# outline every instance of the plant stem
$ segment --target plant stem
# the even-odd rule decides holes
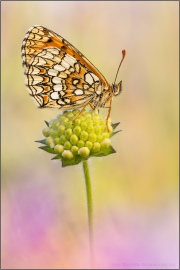
[[[84,161],[83,162],[83,169],[85,178],[86,190],[87,201],[88,215],[89,234],[89,242],[90,256],[91,268],[93,268],[94,262],[94,258],[93,241],[93,210],[92,193],[91,182],[89,168],[88,161],[86,160]]]

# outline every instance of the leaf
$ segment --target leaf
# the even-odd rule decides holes
[[[45,120],[46,125],[49,127],[49,123]]]
[[[119,122],[117,123],[115,123],[111,125],[114,131],[116,128],[120,123],[121,122]]]
[[[119,130],[114,132],[113,132],[110,137],[111,137],[118,133],[122,131],[123,130]]]
[[[36,142],[41,143],[46,145],[46,139],[44,139],[35,141]]]
[[[85,159],[79,156],[75,156],[75,157],[69,160],[67,159],[62,158],[62,167],[71,166],[79,164],[80,162],[84,160]]]
[[[39,148],[49,153],[56,154],[54,150],[55,149],[53,149],[48,146],[40,146]]]
[[[93,156],[99,157],[106,156],[110,154],[116,153],[115,149],[110,145],[111,146],[109,146],[106,148],[101,150],[97,153],[92,153],[90,156],[94,157]]]
[[[62,155],[59,154],[57,155],[50,160],[62,159]]]

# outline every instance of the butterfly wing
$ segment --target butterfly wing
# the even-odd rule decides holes
[[[99,96],[103,89],[108,89],[108,83],[102,74],[92,65],[90,61],[72,45],[60,36],[57,34],[41,26],[33,26],[27,33],[23,41],[22,48],[23,67],[24,67],[26,79],[26,84],[28,87],[30,93],[35,99],[41,107],[52,107],[65,108],[80,107],[92,100],[97,92]]]
[[[57,48],[45,48],[40,51],[32,57],[26,69],[26,84],[28,87],[30,95],[36,100],[40,107],[52,107],[68,109],[74,107],[72,108],[77,108],[82,106],[86,104],[94,98],[95,89],[101,85],[99,79],[92,73],[88,71],[73,57]]]

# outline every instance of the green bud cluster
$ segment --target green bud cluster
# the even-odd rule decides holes
[[[46,122],[47,126],[42,130],[45,139],[36,142],[42,143],[46,146],[41,146],[40,148],[48,152],[57,155],[52,159],[62,159],[62,166],[74,165],[92,156],[105,156],[115,152],[111,145],[110,137],[111,137],[115,134],[114,130],[119,123],[111,125],[111,120],[108,121],[108,127],[106,124],[106,120],[100,114],[93,112],[95,111],[90,112],[84,111],[76,120],[76,118],[80,111],[78,110],[71,111],[66,111],[48,122]]]

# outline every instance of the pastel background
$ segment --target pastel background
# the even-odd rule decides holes
[[[113,122],[121,122],[120,127],[123,131],[113,138],[113,145],[117,153],[108,157],[91,159],[90,163],[93,186],[96,268],[145,269],[175,269],[179,268],[178,255],[178,106],[179,97],[178,93],[179,25],[178,1],[124,1],[120,2],[54,1],[3,1],[1,5],[2,71],[2,103],[2,204],[1,229],[2,269],[48,269],[89,268],[86,201],[84,179],[81,165],[62,169],[60,162],[51,160],[51,155],[40,150],[34,141],[42,138],[42,130],[45,125],[44,121],[55,117],[60,112],[55,109],[37,110],[25,87],[20,51],[22,41],[27,30],[33,25],[42,25],[58,33],[73,44],[77,48],[98,68],[111,84],[113,82],[121,56],[122,49],[126,49],[127,54],[118,77],[118,81],[123,80],[123,93],[113,100],[113,106],[111,116]],[[106,108],[100,111],[106,116]]]

